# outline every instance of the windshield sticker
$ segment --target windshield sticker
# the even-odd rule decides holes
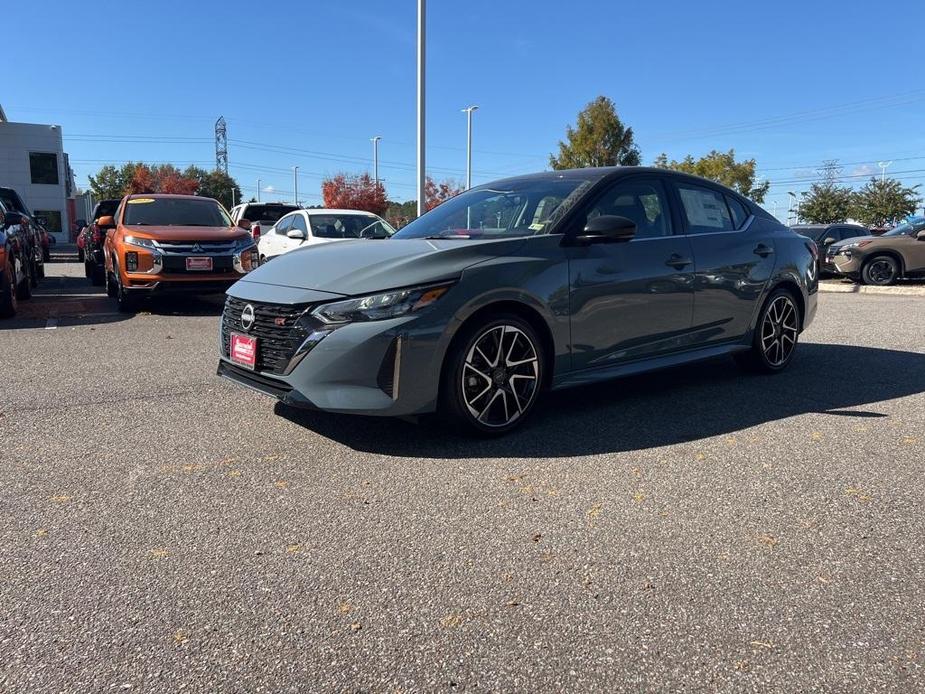
[[[129,199],[126,204],[148,204],[154,202],[154,198],[137,198],[133,199]]]

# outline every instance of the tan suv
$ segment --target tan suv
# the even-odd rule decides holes
[[[917,216],[908,219],[890,231],[880,236],[848,239],[831,245],[827,253],[827,263],[833,264],[838,273],[865,284],[886,286],[892,284],[898,279],[925,276],[925,217]]]

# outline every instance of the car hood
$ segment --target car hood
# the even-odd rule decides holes
[[[316,290],[345,295],[361,295],[398,287],[409,286],[458,277],[467,267],[499,256],[513,254],[525,242],[523,237],[502,240],[438,240],[420,239],[348,240],[304,247],[279,256],[242,278],[241,282]]]
[[[860,236],[846,239],[832,243],[829,247],[829,252],[833,252],[843,247],[863,241],[870,242],[865,246],[873,244],[884,245],[888,245],[890,240],[889,238],[884,239],[884,238],[873,236]]]
[[[172,226],[142,226],[124,225],[124,229],[127,233],[153,237],[159,240],[172,241],[194,240],[201,241],[209,241],[232,240],[236,238],[246,236],[247,232],[239,227]]]

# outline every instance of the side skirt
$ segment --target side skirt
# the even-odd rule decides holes
[[[585,385],[658,370],[711,359],[749,350],[751,345],[740,342],[732,343],[637,360],[604,367],[583,370],[554,376],[552,390]]]

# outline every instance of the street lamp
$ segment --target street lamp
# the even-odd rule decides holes
[[[417,196],[417,206],[418,216],[423,215],[426,209],[425,196],[425,47],[426,13],[426,0],[418,0],[417,31],[418,40],[417,47]]]
[[[791,223],[792,215],[794,208],[794,204],[796,200],[796,193],[792,192],[788,192],[788,196],[790,196],[789,203],[787,220],[787,224],[790,225]]]
[[[377,189],[379,184],[378,157],[378,144],[381,139],[381,136],[375,136],[370,140],[373,144],[374,164],[374,178]]]
[[[885,172],[888,167],[894,162],[892,160],[887,162],[878,162],[878,167],[881,168],[881,182],[884,182],[885,178]]]
[[[257,178],[257,192],[256,196],[257,202],[261,202],[261,179]]]
[[[299,166],[293,166],[294,194],[295,204],[298,208],[299,205],[298,190],[298,176]]]
[[[461,110],[467,114],[467,164],[466,187],[467,190],[471,188],[472,170],[471,162],[472,158],[472,115],[474,111],[478,110],[479,106],[475,105],[471,105]]]

